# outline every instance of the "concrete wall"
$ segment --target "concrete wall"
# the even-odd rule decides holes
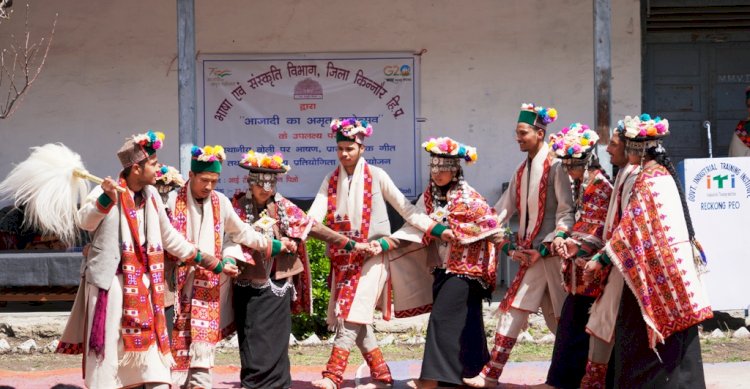
[[[422,114],[428,121],[422,125],[423,137],[447,135],[478,147],[479,163],[465,170],[469,181],[492,202],[500,196],[500,188],[523,157],[515,143],[513,133],[520,103],[531,102],[558,108],[560,119],[550,129],[557,130],[574,121],[593,123],[593,71],[592,2],[588,0],[545,1],[541,0],[413,1],[356,1],[334,0],[218,1],[196,0],[197,49],[201,52],[248,53],[377,51],[427,51],[422,57]],[[25,159],[29,147],[59,140],[79,152],[92,173],[114,176],[119,169],[114,153],[126,135],[150,128],[163,130],[167,135],[167,149],[159,155],[163,162],[177,164],[176,6],[174,1],[151,1],[37,0],[32,3],[32,38],[47,31],[55,12],[61,14],[47,66],[13,118],[0,122],[0,176],[6,176],[12,162]],[[614,0],[612,5],[613,119],[639,112],[641,99],[641,44],[638,0]],[[0,23],[0,47],[9,47],[9,32],[22,34],[23,6],[16,1],[14,19]]]

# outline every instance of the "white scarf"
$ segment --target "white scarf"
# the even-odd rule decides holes
[[[196,243],[201,251],[215,255],[219,255],[222,253],[215,253],[214,230],[215,226],[213,224],[214,219],[213,208],[211,202],[211,195],[206,197],[201,204],[196,201],[192,194],[192,191],[188,189],[186,202],[188,218],[186,228],[186,238],[190,241]],[[198,207],[202,207],[202,214],[200,209]],[[219,218],[221,224],[222,218]]]
[[[348,179],[348,175],[343,166],[339,163],[339,174],[337,186],[336,210],[335,215],[343,217],[346,216],[350,221],[352,230],[358,230],[361,226],[364,195],[364,170],[366,162],[364,158],[360,156],[359,160],[350,179]]]
[[[539,188],[544,169],[545,160],[549,157],[549,146],[544,142],[541,148],[531,162],[531,168],[525,165],[520,184],[520,211],[520,225],[519,232],[522,233],[521,240],[525,240],[529,234],[533,233],[539,213]],[[528,218],[530,225],[525,225]],[[527,211],[529,214],[527,218]]]

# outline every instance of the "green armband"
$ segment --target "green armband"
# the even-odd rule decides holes
[[[383,252],[387,252],[390,247],[386,239],[384,238],[379,238],[378,241],[381,247]]]
[[[350,239],[347,243],[343,248],[345,251],[350,252],[355,248],[356,243],[355,241]]]
[[[228,263],[236,266],[236,260],[235,262],[234,258],[228,257],[224,257],[222,261],[224,264],[225,266]]]
[[[448,227],[444,225],[440,224],[436,224],[434,228],[430,231],[430,235],[434,236],[432,237],[440,238],[442,234]]]
[[[274,256],[280,253],[282,248],[282,244],[281,241],[274,239],[273,238],[272,245],[271,256]]]
[[[113,202],[111,198],[105,193],[102,193],[98,198],[97,200],[100,210],[106,212],[112,203]]]
[[[201,251],[199,250],[198,249],[194,260],[196,264],[200,264],[200,263],[202,260]]]
[[[590,253],[585,250],[581,248],[580,247],[576,254],[577,257],[585,257],[590,255]]]
[[[543,242],[538,248],[537,250],[540,254],[542,257],[546,257],[550,255],[550,252],[546,245]]]
[[[611,260],[605,252],[602,252],[597,254],[590,260],[592,260],[596,261],[605,266],[611,264]]]
[[[509,251],[514,250],[515,250],[515,245],[511,242],[507,242],[507,243],[503,245],[501,249],[504,254],[509,255]]]
[[[224,265],[223,259],[222,261],[218,261],[218,262],[216,266],[212,271],[214,274],[219,274],[223,271]]]
[[[568,235],[566,232],[562,231],[558,231],[555,236],[555,237],[559,237],[565,239],[569,236]]]

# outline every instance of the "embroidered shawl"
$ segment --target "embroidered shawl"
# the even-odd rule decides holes
[[[176,307],[177,315],[173,332],[173,355],[177,364],[172,371],[182,372],[190,368],[192,357],[198,354],[207,355],[212,366],[212,349],[215,344],[234,330],[233,326],[221,328],[220,276],[195,264],[188,264],[177,269],[177,292]],[[193,235],[212,240],[214,257],[221,258],[223,237],[220,233],[222,222],[219,196],[212,191],[209,198],[212,215],[205,215],[212,228],[205,228],[203,232],[208,232],[207,237],[193,231]],[[188,196],[189,185],[185,185],[178,192],[173,212],[173,226],[185,237],[190,240],[192,237],[188,235],[189,218],[198,218],[195,209],[191,211]],[[190,270],[194,271],[194,277],[191,296],[183,296]],[[196,242],[199,247],[204,246],[200,242]]]
[[[667,170],[662,166],[650,160],[636,179],[629,202],[605,249],[612,262],[621,272],[627,284],[638,300],[648,330],[649,346],[653,348],[672,334],[690,327],[712,317],[712,311],[693,261],[693,251],[688,236],[681,203],[675,182]]]
[[[153,198],[146,198],[144,204],[145,242],[141,242],[136,208],[132,191],[128,190],[118,195],[122,209],[120,226],[122,241],[121,269],[123,276],[123,312],[121,324],[121,333],[125,352],[119,364],[124,365],[145,365],[146,351],[155,343],[166,365],[170,366],[172,362],[164,312],[164,292],[166,288],[164,277],[164,254],[161,244],[161,231],[158,224],[159,219],[157,206]],[[150,287],[146,286],[143,281],[143,274],[149,275]],[[125,180],[120,178],[120,186],[127,188]]]
[[[502,231],[497,219],[497,215],[495,211],[478,192],[462,179],[447,192],[447,223],[461,244],[451,244],[447,261],[447,272],[464,275],[477,279],[486,289],[493,290],[496,282],[496,264],[495,245],[484,238]],[[432,214],[435,209],[432,192],[429,186],[423,193],[425,207],[427,214]],[[435,238],[426,232],[422,241],[426,244],[432,242]]]
[[[268,216],[278,221],[277,225],[280,226],[278,240],[283,236],[303,241],[298,246],[297,255],[303,265],[303,272],[292,277],[292,283],[296,292],[296,296],[291,303],[291,309],[293,314],[305,313],[312,314],[312,288],[311,273],[308,256],[304,242],[315,221],[307,216],[300,208],[277,192],[273,199],[276,207],[269,207]],[[242,204],[252,200],[246,196],[250,193],[241,192],[232,198],[232,204],[236,212],[243,221],[248,221],[248,209]],[[253,250],[242,245],[244,260],[252,264],[256,262],[253,256]]]
[[[608,211],[612,190],[612,186],[606,177],[599,170],[595,170],[586,183],[582,183],[581,192],[581,202],[576,221],[571,232],[572,237],[588,247],[590,253],[596,253],[603,245],[604,226]],[[598,273],[592,283],[583,283],[583,268],[575,264],[575,257],[563,261],[562,272],[566,290],[570,293],[594,297],[600,295],[603,289],[603,280],[606,280],[610,268],[608,267]]]

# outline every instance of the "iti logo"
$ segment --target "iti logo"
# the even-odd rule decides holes
[[[231,71],[228,69],[222,69],[214,67],[210,67],[209,70],[209,76],[212,77],[216,77],[223,78],[227,76],[231,75]]]
[[[706,189],[722,189],[735,188],[735,174],[718,174],[713,176],[709,175],[706,176]]]

